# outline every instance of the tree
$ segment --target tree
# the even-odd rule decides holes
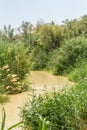
[[[38,32],[39,36],[39,40],[38,40],[40,45],[44,46],[42,47],[45,48],[47,50],[54,49],[58,47],[60,47],[61,44],[64,39],[64,30],[62,26],[54,25],[50,24],[46,24],[42,26],[41,26]]]
[[[22,35],[24,43],[25,42],[30,42],[30,39],[32,31],[33,25],[29,22],[27,22],[23,21],[21,25],[20,29],[19,29]]]
[[[3,32],[2,32],[4,36],[8,38],[10,40],[12,40],[14,35],[14,29],[10,26],[12,25],[8,25],[8,27],[4,26]]]

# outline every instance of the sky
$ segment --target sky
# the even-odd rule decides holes
[[[52,21],[53,21],[57,24],[61,24],[64,20],[68,19],[70,20],[75,18],[79,18],[84,15],[87,15],[87,0],[0,0],[0,29],[3,28],[4,25],[8,25],[7,26],[10,24],[13,26],[11,27],[16,27],[20,26],[23,20],[26,21],[30,22],[35,25],[38,20],[43,19],[45,22],[50,23]]]

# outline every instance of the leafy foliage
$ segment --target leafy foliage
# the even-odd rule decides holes
[[[44,25],[42,26],[41,26],[38,32],[39,36],[39,39],[38,39],[40,46],[41,44],[43,48],[47,50],[54,49],[57,47],[60,47],[62,43],[62,42],[64,39],[64,32],[63,28],[55,25]]]
[[[1,93],[5,93],[3,92],[8,93],[16,93],[24,91],[23,90],[23,86],[21,82],[19,82],[19,78],[18,78],[17,74],[12,74],[12,73],[8,65],[5,65],[0,71],[0,77],[1,89]]]
[[[34,70],[39,70],[46,69],[56,74],[69,74],[69,78],[74,81],[78,82],[78,84],[68,91],[62,91],[59,93],[54,92],[51,95],[47,94],[43,96],[36,97],[34,94],[33,99],[31,102],[27,102],[24,106],[21,113],[24,122],[24,126],[26,130],[30,129],[35,130],[39,129],[46,130],[48,129],[53,130],[83,130],[84,122],[87,118],[87,80],[86,82],[87,74],[87,16],[85,15],[79,19],[75,19],[70,21],[68,20],[64,21],[62,25],[57,25],[52,21],[51,23],[39,24],[35,27],[29,22],[23,21],[21,27],[18,28],[18,34],[14,34],[14,29],[9,25],[8,27],[4,26],[4,30],[0,32],[0,104],[8,99],[4,94],[14,92],[20,92],[19,88],[25,88],[26,84],[21,82],[27,73],[28,73],[29,69]],[[2,129],[4,129],[5,118],[3,118],[3,124]],[[19,81],[20,83],[21,87],[19,87]],[[17,77],[13,77],[14,74]],[[30,103],[32,104],[30,108]],[[16,89],[16,91],[13,90]],[[12,128],[15,126],[11,127]]]
[[[66,43],[61,46],[63,47],[61,47],[55,51],[55,50],[53,51],[52,56],[49,61],[48,64],[49,62],[48,66],[50,63],[51,68],[53,68],[54,73],[57,74],[62,74],[71,72],[73,68],[75,68],[79,64],[83,61],[81,60],[86,60],[87,58],[87,39],[84,38],[84,37],[80,37],[82,38],[72,39],[68,41],[66,41]]]
[[[79,130],[79,129],[83,130],[84,124],[83,120],[84,118],[83,113],[85,113],[86,119],[87,115],[86,113],[87,111],[87,93],[86,95],[87,89],[87,80],[86,82],[78,84],[79,85],[73,86],[67,93],[67,90],[62,91],[59,93],[58,93],[54,91],[51,95],[47,94],[46,94],[43,96],[39,95],[39,97],[37,97],[34,95],[32,100],[30,103],[29,99],[25,104],[21,111],[21,115],[22,119],[24,122],[25,128],[28,130],[29,127],[32,127],[32,130],[37,130],[38,128],[38,120],[40,115],[42,118],[46,118],[49,122],[49,129],[52,130],[58,130],[56,129],[63,130]]]
[[[0,59],[1,63],[0,61],[0,67],[2,67],[8,64],[10,68],[13,73],[17,74],[20,79],[23,79],[24,75],[28,72],[28,63],[27,59],[26,50],[23,45],[19,44],[10,43],[6,42],[8,43],[0,43]]]
[[[29,67],[28,69],[29,64],[28,64],[27,51],[23,44],[22,45],[18,43],[19,44],[17,44],[10,42],[9,44],[8,40],[5,40],[5,43],[2,39],[0,42],[0,93],[1,95],[7,93],[16,93],[21,92],[27,89],[27,87],[29,83],[28,83],[25,81],[23,81],[25,76],[29,71]],[[2,97],[0,102],[4,102],[3,101],[5,98],[4,99],[2,95],[1,97]]]
[[[48,56],[47,55],[48,53],[43,49],[41,48],[43,47],[41,47],[37,45],[36,45],[29,54],[29,58],[30,68],[32,70],[40,70],[46,68],[46,64],[48,60]]]
[[[87,61],[85,61],[83,59],[82,64],[80,60],[79,62],[79,65],[74,68],[68,76],[69,78],[69,80],[78,82],[82,80],[86,80],[87,78]]]

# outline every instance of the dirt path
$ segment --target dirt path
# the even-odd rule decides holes
[[[62,88],[67,85],[69,86],[73,85],[72,83],[68,81],[65,77],[61,76],[54,76],[47,72],[41,71],[32,71],[29,76],[29,80],[31,83],[32,88],[35,90],[36,94],[41,94],[46,91],[43,90],[45,90],[49,92],[53,90],[55,86],[56,91]],[[20,122],[19,113],[20,109],[19,109],[25,101],[28,96],[31,92],[24,92],[19,94],[13,95],[10,96],[10,101],[8,103],[4,104],[4,106],[6,113],[6,126],[5,130],[7,130],[8,127],[18,122],[19,120]],[[13,129],[16,130],[20,130],[20,128],[16,128],[18,129]],[[0,117],[0,123],[1,121],[1,115]]]

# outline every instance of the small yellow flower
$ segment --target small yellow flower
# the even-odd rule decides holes
[[[21,83],[19,82],[16,84],[21,85]]]
[[[4,65],[2,69],[5,70],[9,69],[9,65],[5,65],[5,67]]]
[[[11,50],[11,47],[8,47],[8,52],[12,51]]]
[[[17,82],[12,82],[14,85],[18,85]]]
[[[6,89],[7,90],[12,88],[12,86],[7,86]]]
[[[17,79],[15,78],[10,81],[12,82],[17,82]]]
[[[7,77],[11,77],[11,74],[8,74]]]
[[[7,72],[11,71],[9,70],[11,69],[7,69]]]
[[[18,76],[16,74],[12,74],[11,76],[12,78],[16,78]]]

